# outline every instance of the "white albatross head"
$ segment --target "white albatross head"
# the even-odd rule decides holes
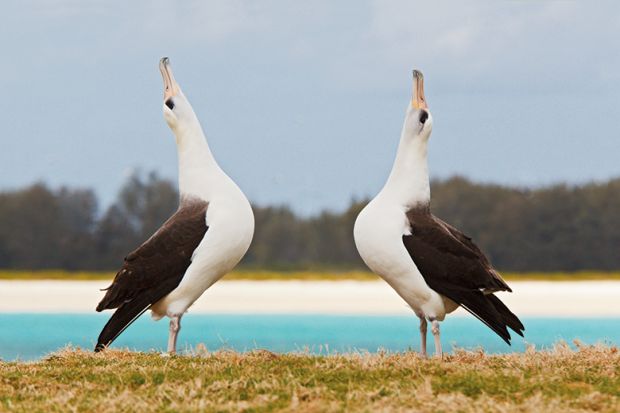
[[[179,165],[179,192],[182,198],[187,197],[198,198],[210,202],[216,194],[229,193],[234,192],[241,195],[243,200],[247,201],[237,186],[223,171],[219,166],[210,150],[207,140],[199,121],[191,105],[180,88],[173,75],[169,59],[165,57],[160,60],[159,66],[164,84],[163,115],[175,138]]]
[[[178,138],[181,133],[186,132],[200,126],[193,109],[191,105],[183,93],[179,85],[174,78],[168,57],[163,57],[160,61],[159,67],[162,75],[164,86],[163,111],[164,118],[170,128]]]
[[[432,116],[428,108],[427,102],[424,93],[424,79],[422,73],[418,70],[413,70],[413,87],[412,98],[408,106],[403,130],[403,134],[412,139],[420,139],[427,141],[431,134],[432,130]]]
[[[432,117],[424,93],[423,75],[419,70],[413,70],[413,91],[411,100],[407,108],[399,145],[394,163],[386,184],[377,198],[387,199],[391,203],[399,204],[408,208],[418,205],[427,205],[430,201],[430,189],[427,158],[428,142],[432,129]]]

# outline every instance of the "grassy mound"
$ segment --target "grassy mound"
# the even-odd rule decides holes
[[[531,349],[521,354],[487,355],[482,352],[457,351],[441,360],[420,358],[416,353],[388,354],[355,354],[319,356],[304,354],[276,354],[266,351],[255,351],[243,354],[232,352],[209,353],[200,347],[190,356],[165,357],[155,353],[139,353],[113,350],[97,354],[79,350],[65,350],[34,363],[0,362],[0,411],[194,411],[223,412],[303,411],[308,412],[340,411],[505,412],[563,412],[591,411],[610,412],[620,410],[620,351],[615,347],[577,345],[576,351],[561,342],[552,351],[535,351]]]

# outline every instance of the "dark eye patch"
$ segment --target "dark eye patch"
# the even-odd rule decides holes
[[[175,105],[172,99],[173,98],[169,98],[169,99],[165,101],[165,105],[171,110],[173,110]]]
[[[424,124],[428,118],[428,112],[424,110],[422,110],[420,114],[419,119],[420,123]]]

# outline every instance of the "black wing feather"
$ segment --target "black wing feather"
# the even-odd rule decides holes
[[[154,304],[175,289],[180,283],[185,272],[191,263],[192,255],[208,229],[205,218],[208,203],[200,201],[184,202],[177,212],[148,240],[125,258],[124,263],[96,309],[99,312],[105,309],[118,308],[100,334],[95,350],[98,351],[108,346],[134,321]]]
[[[509,344],[511,337],[507,329],[508,327],[523,336],[524,326],[519,320],[492,292],[512,290],[492,267],[489,261],[471,239],[456,229],[426,211],[410,211],[407,215],[410,225],[411,235],[403,235],[403,242],[411,257],[429,286],[438,293],[456,302],[483,322]]]

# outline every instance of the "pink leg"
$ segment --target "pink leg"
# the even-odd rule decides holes
[[[442,348],[440,338],[440,333],[439,322],[436,320],[432,320],[432,333],[434,337],[435,347],[435,355],[440,357],[441,358],[443,357]]]
[[[427,322],[425,318],[424,317],[420,317],[420,324],[419,328],[421,337],[421,348],[420,352],[423,357],[427,357]]]
[[[179,316],[174,316],[170,318],[169,336],[168,345],[168,353],[172,354],[176,354],[176,346],[178,334],[181,328],[180,322],[182,315],[177,315]]]

